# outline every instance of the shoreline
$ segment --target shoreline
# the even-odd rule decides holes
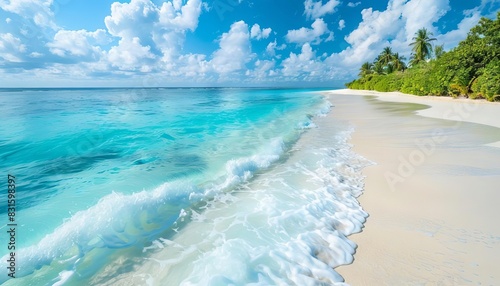
[[[421,116],[440,119],[476,123],[500,128],[500,119],[494,117],[484,113],[498,112],[500,109],[500,103],[496,102],[492,102],[482,99],[477,99],[457,98],[441,96],[421,96],[397,92],[381,92],[369,90],[338,89],[340,90],[331,90],[323,92],[326,94],[363,95],[369,95],[374,96],[381,101],[420,104],[429,106],[427,108],[416,112]],[[456,104],[451,107],[450,104]]]
[[[377,164],[364,169],[365,191],[359,199],[361,205],[370,215],[362,232],[348,237],[359,245],[352,264],[336,268],[349,285],[479,285],[494,285],[500,283],[500,277],[495,270],[500,254],[500,227],[492,223],[491,219],[500,215],[496,202],[500,201],[500,195],[495,186],[500,179],[500,149],[494,147],[500,140],[500,124],[494,121],[495,115],[500,113],[500,106],[494,103],[469,100],[437,97],[421,97],[396,93],[383,93],[372,91],[336,90],[323,92],[334,106],[331,117],[346,121],[356,128],[351,138],[354,151]]]

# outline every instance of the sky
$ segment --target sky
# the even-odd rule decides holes
[[[301,0],[12,0],[0,0],[0,87],[105,87],[212,86],[300,87],[339,87],[356,77],[362,62],[371,61],[387,46],[409,59],[411,52],[410,44],[417,29],[426,28],[438,39],[433,43],[443,45],[446,50],[450,50],[466,37],[468,31],[483,17],[495,18],[500,8],[500,0]]]

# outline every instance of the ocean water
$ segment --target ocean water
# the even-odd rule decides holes
[[[343,122],[337,122],[326,115],[335,109],[318,91],[278,89],[50,89],[0,90],[0,172],[7,186],[7,173],[16,176],[16,220],[18,224],[16,236],[17,271],[15,280],[7,277],[7,208],[5,191],[0,202],[0,269],[6,273],[0,277],[1,285],[332,285],[344,281],[334,267],[352,262],[356,245],[346,237],[360,231],[367,216],[356,199],[362,192],[364,182],[359,170],[369,163],[351,151],[347,142],[352,129]]]

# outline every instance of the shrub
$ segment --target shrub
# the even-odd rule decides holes
[[[472,85],[472,89],[476,96],[480,96],[485,98],[489,101],[500,101],[500,60],[496,60],[489,63],[484,69],[482,75],[478,77]]]

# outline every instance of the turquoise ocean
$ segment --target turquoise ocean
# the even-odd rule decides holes
[[[351,151],[348,141],[352,129],[348,124],[329,117],[336,109],[319,90],[211,88],[152,88],[144,89],[0,89],[0,174],[4,179],[0,203],[0,285],[342,285],[343,278],[334,270],[339,265],[351,263],[356,246],[347,236],[360,231],[367,216],[356,199],[363,191],[363,178],[359,171],[369,163]],[[7,174],[16,176],[16,279],[7,277],[8,248]]]

